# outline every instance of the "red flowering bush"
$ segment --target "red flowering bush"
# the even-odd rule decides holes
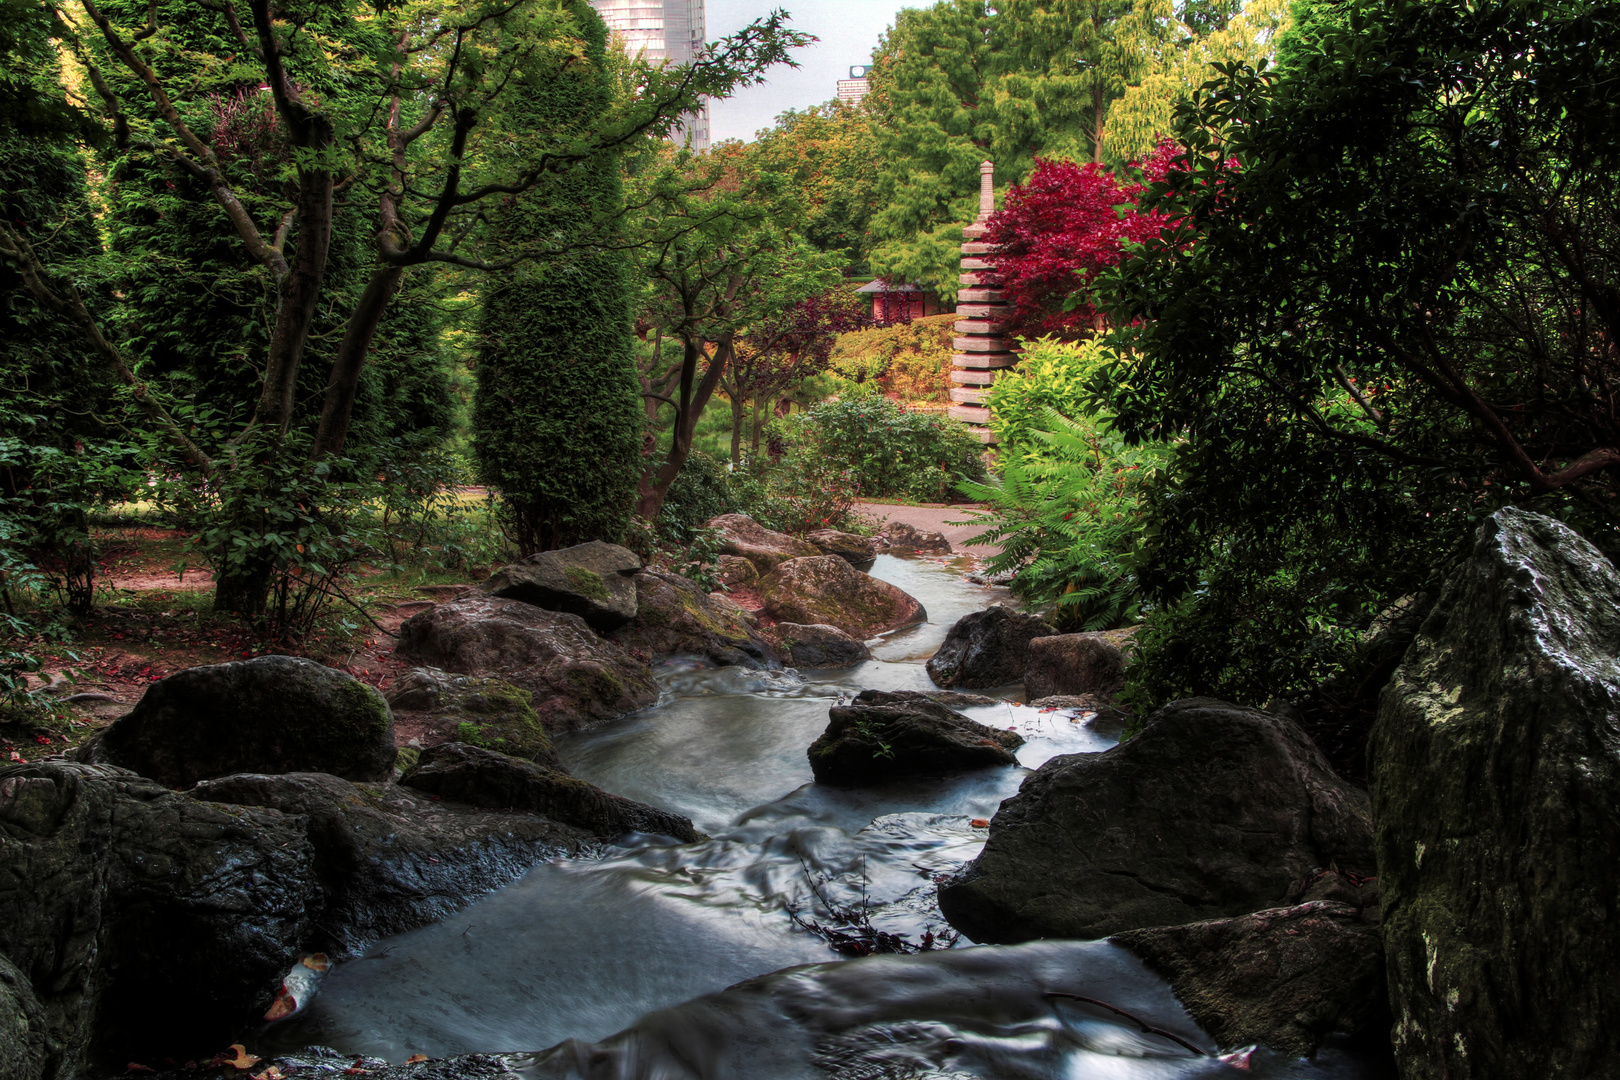
[[[1005,291],[1013,308],[1012,331],[1030,337],[1049,335],[1075,341],[1100,328],[1097,310],[1086,301],[1064,310],[1065,299],[1088,288],[1097,272],[1121,261],[1125,243],[1142,241],[1157,234],[1167,219],[1163,213],[1138,211],[1135,200],[1146,184],[1164,177],[1181,151],[1175,143],[1164,140],[1147,160],[1131,169],[1135,176],[1125,180],[1099,165],[1040,159],[1028,179],[1008,192],[1004,208],[991,216],[986,241],[997,246],[995,273],[986,276]]]

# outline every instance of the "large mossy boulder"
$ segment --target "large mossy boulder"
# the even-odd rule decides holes
[[[1226,1049],[1260,1043],[1289,1056],[1313,1055],[1325,1037],[1387,1030],[1388,1016],[1382,943],[1377,925],[1355,906],[1329,901],[1314,901],[1231,918],[1135,930],[1112,936],[1111,940],[1136,952],[1169,983],[1192,1017]]]
[[[613,633],[612,640],[652,662],[680,655],[701,656],[721,666],[774,667],[781,662],[777,651],[759,632],[753,616],[736,603],[705,591],[689,578],[662,570],[647,569],[635,576],[639,611],[635,619]]]
[[[1250,913],[1282,903],[1290,885],[1317,868],[1332,865],[1370,875],[1373,871],[1371,817],[1367,794],[1338,779],[1308,737],[1289,720],[1209,699],[1187,699],[1160,708],[1135,737],[1105,752],[1059,756],[1042,765],[994,815],[984,851],[940,891],[940,907],[951,924],[979,943],[1013,943],[1045,937],[1091,939],[1142,927],[1165,926]]]
[[[1039,617],[997,605],[964,615],[948,632],[944,641],[925,667],[935,685],[948,688],[986,689],[1023,681],[1030,658],[1031,642],[1035,639],[1057,634],[1057,630]]]
[[[65,762],[0,766],[0,954],[30,983],[39,1019],[26,994],[0,981],[0,996],[12,999],[9,1038],[17,1042],[17,1014],[28,1020],[23,1046],[43,1041],[49,1078],[69,1078],[133,1060],[207,1058],[268,1008],[277,987],[315,931],[310,917],[314,853],[300,821],[273,811],[223,807],[196,800],[121,768]]]
[[[816,547],[824,555],[835,555],[846,560],[853,568],[865,572],[875,564],[878,544],[877,538],[830,529],[821,529],[808,532],[804,538]]]
[[[815,545],[787,534],[764,528],[748,516],[738,513],[717,516],[706,523],[708,528],[719,530],[720,536],[719,552],[748,559],[755,567],[760,575],[768,574],[783,562],[793,559],[822,554]]]
[[[26,976],[4,957],[0,955],[0,1080],[45,1080],[52,1049],[47,1043],[45,1015]]]
[[[620,716],[655,703],[659,694],[650,668],[620,645],[596,635],[580,616],[551,611],[520,601],[477,594],[439,605],[410,618],[401,627],[395,653],[408,662],[475,677],[495,677],[531,693],[535,711],[549,732],[571,730]]]
[[[244,771],[267,772],[321,771],[354,780],[378,780],[390,777],[396,753],[391,714],[382,694],[352,676],[303,658],[265,655],[251,660],[188,668],[151,685],[132,711],[116,721],[80,753],[85,762],[123,767],[173,788],[184,788],[202,780]]]
[[[1620,877],[1620,573],[1596,548],[1558,521],[1515,509],[1502,509],[1480,528],[1471,557],[1449,581],[1382,696],[1370,749],[1379,871],[1396,1056],[1405,1080],[1513,1080],[1620,1075],[1620,995],[1614,991],[1620,948],[1616,919]]]
[[[1016,733],[983,725],[935,701],[864,692],[850,704],[830,708],[828,726],[807,751],[816,782],[842,786],[868,784],[894,778],[924,774],[944,774],[978,768],[1017,765],[1013,751],[1025,741]]]
[[[312,926],[306,945],[343,956],[370,942],[443,919],[472,900],[513,881],[541,859],[580,852],[590,832],[536,814],[493,810],[437,800],[432,794],[397,784],[354,784],[326,774],[296,773],[281,775],[244,774],[201,783],[191,794],[212,803],[276,811],[301,824],[314,860],[305,880],[313,888],[308,902]]]
[[[787,655],[787,662],[796,668],[803,669],[835,668],[855,665],[871,658],[871,652],[866,644],[834,626],[822,624],[802,625],[784,621],[774,626],[774,632]]]
[[[548,734],[533,707],[531,692],[497,679],[455,674],[432,668],[415,668],[391,686],[385,698],[396,715],[417,715],[430,730],[447,734],[452,739],[523,758],[553,765],[558,763]]]
[[[628,549],[599,541],[592,541],[572,547],[536,553],[495,571],[481,588],[493,596],[523,601],[546,609],[578,615],[599,632],[609,632],[634,618],[637,612],[637,593],[631,577],[641,568],[641,560]]]
[[[836,556],[817,556],[787,560],[762,579],[757,588],[766,613],[777,621],[806,625],[829,624],[858,640],[866,640],[892,630],[926,620],[927,614],[921,603],[897,587],[854,569],[847,561]]]
[[[1126,654],[1130,636],[1119,631],[1106,631],[1038,636],[1029,641],[1026,667],[1023,676],[1027,701],[1054,696],[1096,695],[1110,701],[1124,686]]]
[[[544,816],[600,837],[613,838],[632,832],[666,835],[687,843],[703,838],[687,817],[608,793],[557,768],[453,741],[424,750],[415,766],[403,776],[401,783],[439,797],[486,808],[519,810]]]

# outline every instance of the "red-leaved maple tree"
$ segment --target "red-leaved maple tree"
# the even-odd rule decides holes
[[[1012,309],[1010,333],[1033,337],[1049,334],[1067,340],[1081,339],[1102,328],[1100,315],[1091,304],[1083,301],[1065,311],[1064,300],[1087,289],[1098,272],[1121,261],[1126,242],[1139,242],[1157,234],[1165,221],[1164,214],[1138,210],[1135,199],[1148,183],[1164,178],[1182,149],[1167,139],[1141,165],[1133,165],[1130,178],[1123,180],[1099,165],[1040,159],[1028,179],[1008,191],[1004,207],[989,218],[985,241],[997,245],[994,273],[986,276],[1005,292]]]

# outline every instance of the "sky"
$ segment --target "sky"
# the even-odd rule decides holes
[[[895,13],[905,7],[927,6],[928,0],[705,0],[706,36],[711,41],[736,31],[780,6],[791,14],[790,28],[812,34],[821,40],[795,53],[800,68],[779,67],[767,74],[767,82],[711,104],[711,141],[716,142],[730,138],[752,140],[757,130],[770,127],[780,112],[815,105],[836,97],[836,80],[846,77],[850,65],[867,64],[884,31],[892,25]]]

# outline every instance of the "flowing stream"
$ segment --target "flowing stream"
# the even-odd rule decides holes
[[[1056,754],[1105,751],[1117,736],[1088,725],[1084,716],[1005,703],[960,711],[1025,735],[1021,766],[851,791],[813,784],[805,751],[826,725],[828,707],[863,689],[932,689],[922,665],[958,617],[1006,597],[1004,590],[972,585],[950,560],[884,558],[871,571],[922,600],[930,622],[898,632],[873,647],[876,658],[854,669],[801,674],[671,663],[659,673],[665,696],[653,709],[557,741],[571,772],[612,792],[688,815],[712,839],[682,846],[654,837],[629,837],[597,858],[552,861],[442,922],[380,942],[359,958],[335,966],[307,1011],[265,1034],[282,1048],[316,1044],[399,1062],[414,1054],[546,1051],[512,1059],[533,1077],[740,1078],[1157,1078],[1238,1075],[1237,1066],[1190,1052],[1105,1010],[1045,995],[1053,990],[1105,1000],[1209,1050],[1215,1049],[1158,979],[1130,954],[1104,942],[1052,942],[1013,947],[957,947],[934,902],[935,883],[978,853],[986,832],[971,822],[989,818],[1031,770]],[[845,961],[789,916],[830,925],[829,907],[867,910],[873,929],[941,945],[931,952]],[[1307,1063],[1261,1053],[1243,1063],[1249,1075],[1332,1078],[1382,1077],[1382,1067],[1330,1046]]]

